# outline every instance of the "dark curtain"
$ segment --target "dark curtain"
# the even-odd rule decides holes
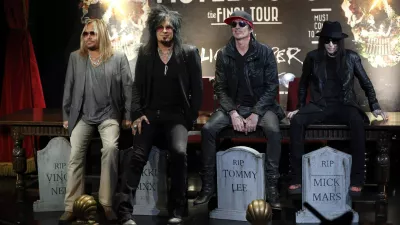
[[[6,42],[4,72],[1,100],[0,113],[0,117],[23,109],[32,108],[46,108],[39,72],[33,47],[31,37],[28,28],[29,4],[29,0],[4,0],[4,10],[9,30]],[[13,175],[11,166],[13,142],[8,132],[3,127],[0,137],[0,175]],[[33,156],[34,137],[25,136],[23,147],[25,148],[28,160],[27,172],[32,172],[35,168]]]

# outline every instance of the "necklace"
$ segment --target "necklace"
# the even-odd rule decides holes
[[[158,53],[161,59],[165,65],[164,70],[164,76],[168,75],[167,74],[168,69],[168,65],[167,64],[170,59],[172,55],[172,53],[171,49],[167,49],[169,50],[165,53],[159,48],[158,49]]]
[[[89,58],[91,61],[93,65],[98,66],[101,64],[102,60],[102,55],[99,56],[95,59],[93,59],[90,55],[89,53]]]

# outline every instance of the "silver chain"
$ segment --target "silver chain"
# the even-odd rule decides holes
[[[162,52],[162,51],[159,47],[158,49],[158,53],[161,59],[166,56],[167,56],[167,60],[166,61],[168,62],[170,59],[172,55],[172,53],[171,48],[170,50],[169,48],[167,53]],[[164,76],[168,75],[167,74],[168,68],[167,63],[164,63],[165,64],[164,71]]]
[[[91,57],[89,53],[89,58],[91,61],[95,66],[99,66],[101,64],[102,60],[102,55],[99,56],[96,60]]]

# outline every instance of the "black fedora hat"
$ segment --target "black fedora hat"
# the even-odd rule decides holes
[[[325,21],[323,24],[322,30],[314,35],[317,35],[315,36],[327,37],[336,39],[340,39],[347,38],[348,36],[348,35],[342,32],[342,28],[340,23],[336,21],[333,22],[329,21]]]

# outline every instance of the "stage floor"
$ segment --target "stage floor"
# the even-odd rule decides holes
[[[18,218],[23,218],[28,225],[53,225],[58,224],[58,219],[62,212],[34,213],[32,209],[32,203],[39,198],[37,189],[33,188],[28,189],[27,195],[28,201],[22,205],[16,205],[14,198],[14,188],[15,182],[14,178],[8,178],[0,177],[0,224],[17,224]],[[241,225],[250,224],[247,222],[242,222],[227,220],[208,219],[208,205],[192,207],[193,199],[189,199],[189,216],[186,217],[183,224],[188,225]],[[400,188],[400,183],[395,183],[390,189],[389,207],[388,224],[400,224],[400,196],[396,194],[396,190]],[[284,210],[280,211],[274,211],[273,220],[273,225],[283,224],[288,225],[294,224],[295,216],[296,206],[288,202],[284,202]],[[360,219],[360,225],[369,225],[376,224],[374,221],[374,205],[370,204],[361,204],[355,203],[355,210],[359,213]],[[138,225],[163,225],[167,224],[167,218],[152,216],[137,216],[136,221]],[[31,179],[32,187],[36,186]],[[17,209],[19,209],[20,214],[18,214]]]

